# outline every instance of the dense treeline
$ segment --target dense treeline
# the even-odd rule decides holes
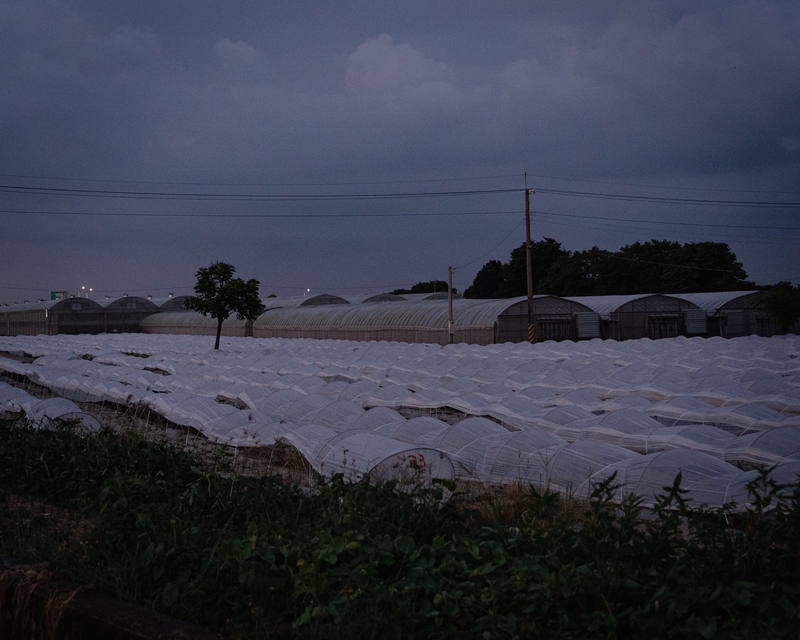
[[[531,268],[534,293],[561,296],[582,296],[627,294],[682,293],[741,290],[754,288],[742,266],[726,243],[700,242],[682,244],[678,242],[654,240],[624,246],[619,251],[609,251],[593,247],[589,250],[572,252],[562,248],[560,243],[551,238],[531,243]],[[512,250],[509,262],[503,263],[498,260],[491,260],[483,266],[464,295],[469,298],[504,298],[527,295],[525,244]]]

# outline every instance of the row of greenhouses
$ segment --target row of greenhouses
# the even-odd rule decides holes
[[[158,299],[124,295],[116,299],[107,298],[98,302],[87,297],[70,297],[0,306],[0,335],[41,335],[119,333],[140,332],[143,319],[160,312],[185,311],[183,303],[187,296],[180,296]]]
[[[218,351],[206,337],[179,335],[107,334],[95,336],[23,336],[0,338],[0,368],[7,386],[0,387],[0,412],[23,412],[34,420],[33,384],[57,394],[66,416],[77,416],[76,407],[91,403],[142,408],[215,443],[236,448],[272,447],[279,443],[294,448],[317,473],[357,479],[368,473],[374,478],[455,479],[492,485],[521,482],[586,496],[594,484],[614,474],[620,495],[635,493],[650,503],[679,474],[691,500],[714,506],[748,501],[748,485],[762,468],[773,468],[773,477],[782,484],[795,482],[800,471],[800,339],[793,335],[772,337],[600,340],[484,345],[266,338],[224,338]],[[55,405],[46,416],[57,419]]]
[[[237,337],[333,339],[447,344],[451,342],[484,345],[528,341],[528,298],[493,300],[462,299],[459,295],[449,305],[446,292],[437,294],[356,296],[345,298],[328,294],[289,298],[269,298],[264,301],[266,311],[254,321],[236,319],[235,315],[223,322],[222,335]],[[559,340],[665,338],[691,335],[733,337],[749,335],[771,336],[778,333],[778,326],[760,304],[762,293],[749,291],[696,294],[616,296],[562,298],[543,295],[534,296],[531,307],[535,341]],[[87,298],[73,298],[0,307],[0,335],[43,335],[139,332],[159,334],[214,335],[217,327],[216,319],[183,308],[185,296],[159,300],[125,296],[119,299],[96,302]]]

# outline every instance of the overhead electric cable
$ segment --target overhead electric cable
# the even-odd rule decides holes
[[[330,218],[347,218],[404,217],[433,217],[466,216],[499,215],[518,214],[519,211],[440,212],[390,213],[346,213],[324,214],[299,213],[283,214],[262,213],[248,214],[226,213],[152,213],[130,212],[78,212],[44,211],[0,210],[0,214],[43,215],[70,216],[125,217],[166,218],[315,218],[319,219]]]
[[[596,221],[609,221],[661,225],[687,226],[702,227],[741,229],[785,230],[800,230],[800,227],[774,226],[748,225],[736,225],[686,222],[643,220],[632,218],[626,218],[572,214],[567,214],[548,212],[537,210],[535,214],[556,217],[586,219]]]
[[[610,181],[575,178],[544,175],[529,174],[530,177],[574,182],[640,188],[692,191],[716,192],[721,193],[754,193],[784,195],[800,195],[800,192],[794,191],[768,190],[723,189],[707,187],[693,187],[669,185],[659,185],[635,183]]]
[[[518,188],[434,192],[346,194],[239,194],[149,192],[54,188],[46,187],[28,187],[16,185],[0,185],[0,192],[37,195],[49,195],[79,197],[170,200],[245,201],[251,202],[266,201],[332,201],[456,197],[521,192]],[[800,208],[800,202],[749,201],[743,200],[720,200],[647,196],[552,189],[539,187],[535,190],[540,194],[557,195],[571,197],[652,203],[730,207],[790,208]]]
[[[236,187],[280,187],[341,186],[439,183],[484,180],[519,179],[521,174],[503,174],[487,176],[473,176],[461,178],[438,178],[415,180],[322,182],[216,182],[187,180],[181,181],[151,180],[134,180],[99,178],[46,176],[6,173],[0,173],[0,177],[71,182],[114,184],[219,186]],[[558,176],[539,174],[529,174],[530,177],[590,184],[598,184],[638,188],[707,192],[789,195],[800,195],[797,191],[739,189],[724,189],[708,187],[697,187],[650,184]]]
[[[299,182],[256,182],[236,183],[214,182],[137,180],[123,180],[88,178],[74,178],[0,173],[0,177],[7,178],[19,178],[37,180],[113,184],[168,185],[221,186],[234,187],[273,187],[346,186],[367,186],[401,184],[417,184],[455,182],[517,178],[517,175],[478,176],[459,178],[448,178],[413,180],[373,181],[319,182],[315,183]]]
[[[640,196],[624,194],[612,194],[552,189],[537,187],[535,191],[539,194],[547,194],[586,198],[655,203],[713,206],[748,207],[789,208],[800,208],[800,202],[745,201],[741,200],[720,200],[698,199],[651,196]]]
[[[8,209],[0,210],[0,214],[70,216],[117,217],[190,218],[337,218],[348,217],[352,218],[365,217],[434,217],[520,214],[519,210],[456,212],[432,212],[344,213],[318,214],[308,213],[252,213],[248,214],[230,213],[193,213],[129,212],[43,211]],[[663,225],[725,229],[799,231],[800,226],[742,225],[652,220],[644,220],[633,218],[612,217],[557,213],[537,209],[531,214],[561,218],[567,218],[605,222],[621,222],[662,226]]]
[[[485,253],[471,261],[453,268],[454,271],[463,268],[472,264],[482,259],[488,255],[500,246],[526,221],[523,217],[503,239],[499,242],[493,247]]]
[[[180,193],[123,191],[29,187],[10,185],[0,185],[0,192],[45,195],[134,199],[235,201],[321,201],[366,200],[420,198],[454,197],[518,192],[520,189],[493,189],[437,192],[346,194],[226,194],[202,193]]]

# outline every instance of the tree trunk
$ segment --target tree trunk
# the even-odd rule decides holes
[[[223,319],[218,317],[218,321],[216,335],[215,350],[219,349],[220,340],[222,324],[223,324]]]

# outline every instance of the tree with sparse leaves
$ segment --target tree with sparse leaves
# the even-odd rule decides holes
[[[219,348],[222,324],[232,313],[236,314],[239,320],[254,320],[265,311],[265,306],[259,298],[259,281],[255,279],[245,281],[240,278],[234,278],[235,268],[231,265],[221,262],[215,262],[209,267],[201,268],[196,272],[197,282],[194,288],[195,295],[187,298],[184,304],[186,308],[217,319],[215,350]]]

